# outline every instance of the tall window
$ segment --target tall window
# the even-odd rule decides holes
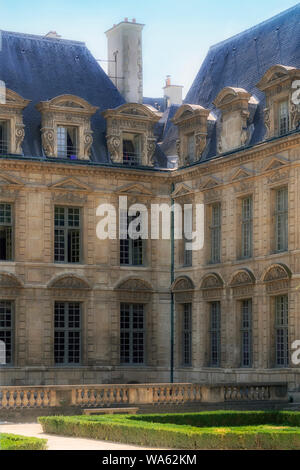
[[[121,364],[129,364],[133,365],[138,364],[143,364],[145,361],[145,325],[144,304],[133,304],[121,303],[120,308],[120,360]]]
[[[247,300],[243,300],[241,303],[241,348],[242,358],[241,363],[242,367],[251,367],[252,363],[252,300],[251,299]]]
[[[241,252],[242,258],[252,258],[252,242],[253,222],[252,217],[253,219],[253,204],[252,197],[248,197],[243,199],[242,200],[242,241]]]
[[[61,158],[72,158],[72,156],[75,160],[78,155],[78,146],[77,142],[78,136],[77,137],[78,131],[77,127],[73,127],[57,126],[57,156]]]
[[[276,227],[276,251],[280,252],[287,251],[288,247],[288,188],[286,187],[280,189],[276,191],[276,207],[275,211]]]
[[[123,164],[129,166],[136,166],[141,164],[142,156],[142,137],[140,134],[134,135],[136,134],[123,133]]]
[[[12,365],[13,357],[13,308],[14,306],[12,301],[0,301],[0,341],[5,344],[5,358],[0,358],[5,360],[5,365]]]
[[[188,249],[188,245],[191,245],[193,236],[193,214],[192,209],[186,208],[185,207],[184,216],[184,223],[183,244],[183,250],[184,248],[183,258],[184,266],[187,267],[191,267],[193,263],[193,251],[190,249]]]
[[[129,231],[128,231],[130,223],[136,219],[140,215],[138,212],[136,216],[129,216],[125,211],[121,211],[120,216],[120,231],[123,237],[128,237],[124,239],[120,238],[120,264],[123,265],[142,266],[144,263],[144,242],[141,236],[136,239],[132,239],[129,235]],[[139,223],[136,228],[136,231],[142,233],[142,228]]]
[[[283,295],[275,298],[275,325],[276,347],[276,366],[281,367],[287,367],[289,364],[289,356],[288,333],[288,295]]]
[[[195,158],[195,138],[194,134],[189,134],[187,137],[187,154],[188,160],[190,163],[194,162]]]
[[[279,103],[279,135],[283,135],[289,132],[289,105],[288,101],[283,101]]]
[[[66,364],[73,365],[80,364],[81,360],[81,304],[73,302],[55,302],[54,315],[54,358],[55,364]]]
[[[221,203],[216,203],[211,206],[211,225],[210,229],[211,249],[211,263],[214,264],[220,263],[221,259]]]
[[[220,367],[220,357],[221,335],[221,317],[220,302],[212,302],[210,305],[210,363],[212,367]]]
[[[183,335],[183,366],[191,366],[192,362],[192,303],[184,304],[183,305],[182,329]]]
[[[13,223],[12,206],[11,204],[1,203],[0,206],[0,261],[9,261],[13,259]]]
[[[81,259],[81,219],[80,208],[59,207],[55,207],[54,223],[55,227],[54,256],[55,262],[70,263],[80,263]]]
[[[9,149],[9,125],[7,121],[1,121],[0,119],[0,154],[4,154],[8,153]]]

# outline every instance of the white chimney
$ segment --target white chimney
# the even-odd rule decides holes
[[[167,100],[167,104],[169,108],[172,104],[176,105],[182,105],[183,100],[182,97],[183,86],[176,85],[172,85],[171,82],[171,77],[169,74],[166,78],[166,83],[165,87],[163,87],[164,92],[164,96]]]
[[[105,32],[108,42],[108,74],[126,101],[134,103],[143,103],[143,70],[142,47],[142,32],[144,25],[137,23],[134,18],[131,22],[126,17],[124,21]]]

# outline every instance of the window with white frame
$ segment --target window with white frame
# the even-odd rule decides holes
[[[275,225],[276,233],[276,252],[282,252],[287,251],[288,247],[288,188],[284,187],[276,190],[275,195],[275,217],[276,221]]]
[[[282,295],[275,297],[275,323],[276,357],[276,367],[288,367],[289,363],[289,341],[288,328],[289,324],[288,317],[288,295]]]
[[[12,365],[13,361],[13,325],[14,305],[14,301],[4,300],[0,300],[0,342],[4,343],[4,351],[5,353],[3,358],[0,358],[5,360],[3,362],[2,359],[0,365]]]
[[[251,367],[252,363],[252,300],[248,299],[241,302],[241,353],[242,357],[241,360],[241,364],[243,368]]]
[[[210,365],[213,367],[219,367],[221,359],[221,309],[220,302],[211,302],[210,305]]]
[[[60,263],[81,263],[81,212],[80,208],[65,207],[57,206],[54,211],[54,261]]]
[[[72,158],[76,159],[78,155],[78,129],[73,126],[57,126],[57,156],[61,158],[68,158],[72,159]]]
[[[241,254],[242,258],[247,259],[252,257],[252,244],[253,222],[253,200],[251,196],[242,199],[242,239]]]
[[[13,218],[12,205],[7,203],[0,203],[0,261],[11,261],[13,258]]]
[[[81,304],[76,302],[55,302],[54,311],[54,362],[58,365],[76,365],[80,364],[81,360]]]
[[[120,308],[120,360],[121,364],[136,365],[145,363],[145,321],[144,304],[137,304],[121,303]]]

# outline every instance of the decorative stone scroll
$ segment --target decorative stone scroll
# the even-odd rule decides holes
[[[268,269],[263,279],[266,285],[267,292],[271,294],[278,291],[283,291],[289,289],[290,281],[292,274],[288,267],[283,264],[279,264],[275,265]]]

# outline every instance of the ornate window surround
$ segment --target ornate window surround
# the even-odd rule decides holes
[[[23,111],[28,105],[30,101],[23,98],[18,94],[10,89],[6,89],[6,96],[5,103],[0,103],[0,120],[7,121],[9,124],[9,138],[8,153],[18,155],[22,155],[22,145],[25,135],[24,125],[23,120]]]
[[[174,117],[171,121],[178,127],[179,137],[176,143],[177,152],[179,159],[178,166],[181,167],[190,164],[188,152],[188,139],[191,134],[194,134],[195,161],[199,161],[206,147],[207,141],[207,122],[210,112],[210,111],[199,105],[195,105],[185,104],[179,108]]]
[[[292,102],[292,96],[295,91],[292,87],[293,82],[300,79],[300,70],[295,68],[281,65],[275,65],[268,70],[257,85],[258,89],[265,93],[266,99],[266,107],[264,111],[264,121],[266,129],[266,134],[265,139],[271,138],[279,134],[279,106],[282,101],[288,101],[289,105],[289,130],[291,131],[296,129],[300,122],[300,105],[297,105]]]
[[[123,134],[126,133],[141,135],[141,166],[153,166],[153,161],[156,145],[156,139],[154,135],[154,126],[160,119],[162,115],[154,107],[135,103],[126,103],[114,109],[108,109],[102,113],[107,122],[107,134],[106,136],[108,149],[110,153],[112,161],[115,163],[123,164]]]
[[[90,151],[93,141],[91,126],[91,116],[94,115],[99,108],[91,105],[85,100],[77,96],[65,94],[54,98],[48,101],[41,102],[36,105],[36,109],[42,114],[42,124],[41,128],[42,144],[46,157],[57,157],[57,126],[78,127],[78,159],[85,160],[89,160]]]
[[[235,117],[239,118],[240,133],[237,137],[237,139],[233,148],[239,148],[244,146],[248,143],[250,135],[248,128],[249,126],[249,116],[250,118],[249,104],[257,104],[257,100],[248,93],[245,89],[232,87],[226,87],[220,91],[213,104],[223,113],[217,131],[217,137],[218,141],[217,148],[219,154],[232,150],[225,141],[226,138],[224,124],[225,120]]]

